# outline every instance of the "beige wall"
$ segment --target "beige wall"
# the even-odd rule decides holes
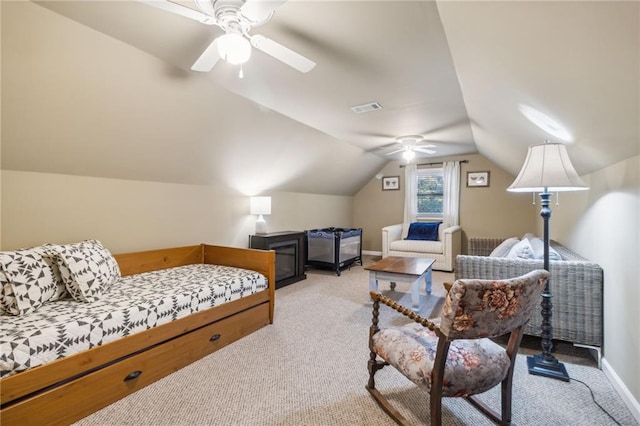
[[[255,232],[255,216],[249,215],[249,196],[221,187],[160,183],[2,170],[2,241],[0,249],[7,250],[49,242],[64,243],[90,238],[100,239],[114,253],[193,244],[201,242],[242,247],[247,247],[248,235]],[[272,214],[266,218],[269,231],[300,230],[323,226],[350,226],[352,207],[352,197],[287,193],[273,193],[272,198]]]
[[[583,256],[601,265],[604,272],[604,369],[615,386],[622,382],[635,401],[636,412],[640,413],[640,366],[637,359],[640,349],[640,287],[639,283],[640,271],[640,155],[583,177],[590,187],[589,191],[562,193],[559,207],[552,205],[551,236]],[[625,397],[625,389],[618,391]]]
[[[2,175],[0,172],[0,243],[2,240],[2,228],[1,224],[2,220],[2,199],[1,195],[2,193]],[[0,101],[0,166],[2,163],[2,128],[2,107],[1,109],[2,102]],[[0,50],[0,100],[2,99],[2,60],[1,47]],[[0,23],[2,20],[2,2],[0,2]],[[2,44],[2,32],[0,29],[0,47]]]
[[[467,159],[469,163],[463,163],[461,169],[460,214],[460,222],[463,232],[463,251],[466,251],[468,239],[474,237],[507,237],[536,231],[537,211],[532,208],[531,195],[510,193],[505,190],[515,178],[480,154],[469,155],[439,158],[435,160],[426,159],[421,162],[459,160]],[[363,227],[363,249],[373,251],[381,251],[381,227],[402,222],[403,218],[404,176],[404,168],[399,168],[400,162],[395,161],[390,163],[380,172],[385,176],[400,176],[400,191],[382,191],[381,181],[374,178],[354,196],[354,226]],[[466,188],[466,176],[468,171],[490,171],[490,187]]]

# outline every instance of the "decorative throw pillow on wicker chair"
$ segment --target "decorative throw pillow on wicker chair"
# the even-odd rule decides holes
[[[530,242],[528,239],[522,239],[512,247],[506,257],[510,258],[514,258],[533,259],[534,257],[534,252]]]
[[[516,237],[512,237],[505,240],[501,243],[490,253],[489,257],[506,257],[510,251],[520,240]]]

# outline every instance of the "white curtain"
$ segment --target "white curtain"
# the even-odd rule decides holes
[[[405,191],[404,214],[404,223],[411,223],[416,221],[417,211],[417,199],[416,195],[417,187],[417,165],[414,163],[410,163],[405,166],[405,176],[404,183]]]
[[[444,222],[450,225],[459,225],[459,203],[460,181],[460,163],[456,161],[454,162],[444,162],[443,166],[444,180],[443,178],[444,188],[443,211],[443,222]]]

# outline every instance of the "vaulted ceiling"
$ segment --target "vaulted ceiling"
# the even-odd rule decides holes
[[[479,152],[515,175],[529,145],[555,139],[523,116],[522,106],[532,107],[565,127],[572,136],[567,148],[580,175],[639,154],[640,90],[640,3],[632,2],[345,1],[290,0],[279,7],[271,19],[251,32],[267,36],[318,63],[309,73],[300,73],[256,49],[243,69],[244,78],[238,78],[238,67],[220,61],[209,74],[190,71],[191,66],[221,30],[137,1],[2,1],[2,166],[7,169],[197,184],[224,182],[246,193],[275,190],[352,195],[391,159],[400,157],[386,155],[397,136],[416,134],[435,145],[436,155],[422,155],[430,158]],[[356,115],[349,107],[377,101],[383,109]]]

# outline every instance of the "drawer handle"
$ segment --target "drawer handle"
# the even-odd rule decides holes
[[[138,378],[142,373],[142,371],[138,370],[136,371],[134,371],[128,374],[124,379],[125,382],[128,381]]]
[[[210,339],[211,342],[213,342],[219,339],[222,336],[219,334],[214,334]]]

